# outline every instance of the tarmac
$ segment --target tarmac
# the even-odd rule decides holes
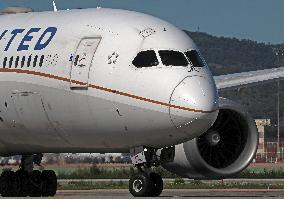
[[[239,198],[243,199],[251,198],[255,199],[258,198],[284,198],[284,190],[260,190],[254,189],[256,190],[250,189],[245,190],[235,189],[227,189],[223,190],[219,189],[210,189],[212,190],[204,189],[195,190],[187,189],[176,189],[174,190],[168,189],[163,191],[162,195],[158,198],[166,199],[167,198],[185,198],[204,199],[208,198],[213,199]],[[93,190],[83,191],[85,190],[77,191],[58,191],[56,196],[53,198],[60,199],[78,199],[76,198],[85,199],[113,199],[113,198],[117,199],[121,199],[134,198],[130,194],[128,190],[124,189],[122,190]]]
[[[223,179],[223,182],[226,183],[243,183],[243,182],[247,183],[251,183],[256,184],[256,183],[275,184],[284,184],[284,179]],[[60,179],[59,178],[58,183],[63,184],[67,184],[71,182],[87,182],[91,183],[108,182],[124,182],[128,183],[129,181],[129,179]],[[221,182],[221,180],[201,180],[202,183],[216,183]],[[170,183],[175,181],[175,179],[172,179],[164,178],[163,181],[166,182]],[[194,180],[193,179],[183,178],[184,182],[188,183],[189,182],[194,182]]]

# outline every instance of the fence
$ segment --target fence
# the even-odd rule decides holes
[[[280,162],[284,162],[284,143],[282,142],[280,142],[279,152],[278,150],[277,152],[277,142],[265,142],[264,145],[262,152],[258,151],[255,158],[255,162],[271,163]]]

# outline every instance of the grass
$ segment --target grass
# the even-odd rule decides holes
[[[275,169],[268,169],[265,168],[261,169],[247,169],[242,172],[235,177],[239,178],[243,178],[260,179],[280,179],[284,178],[284,169],[279,169],[281,168]]]
[[[49,168],[54,170],[57,174],[59,179],[127,179],[136,172],[135,168],[131,166],[114,167],[112,166],[100,166],[92,165],[94,166],[89,165],[88,167],[68,167],[64,168],[64,167]],[[239,174],[230,178],[238,178],[259,179],[284,179],[284,168],[248,168]],[[167,171],[161,167],[159,167],[152,170],[159,174],[164,178],[178,178],[178,176],[174,174]],[[15,167],[14,170],[15,170],[19,167]]]
[[[70,169],[60,169],[56,170],[59,179],[127,179],[137,171],[132,167],[110,168],[98,167],[94,165],[88,168]],[[284,178],[284,169],[280,168],[275,169],[259,168],[250,168],[231,178],[238,178],[261,179],[280,179]],[[178,176],[169,172],[162,168],[158,167],[153,169],[153,171],[159,174],[164,178],[178,178]]]
[[[106,168],[101,168],[97,167],[94,165],[93,167],[87,168],[78,169],[73,171],[66,172],[66,171],[59,170],[57,174],[58,174],[58,179],[127,179],[137,171],[134,167],[124,168],[112,168],[114,169]],[[160,167],[156,168],[154,168],[153,171],[159,174],[165,178],[177,178],[178,176],[169,172],[164,169]]]

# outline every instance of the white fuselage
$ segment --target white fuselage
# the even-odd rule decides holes
[[[218,97],[214,81],[207,66],[192,71],[190,67],[172,66],[164,66],[159,58],[159,64],[154,67],[136,68],[131,62],[141,50],[154,50],[158,55],[158,50],[175,50],[183,52],[190,50],[198,50],[192,40],[182,31],[170,24],[154,17],[134,12],[108,9],[88,9],[82,10],[20,14],[9,15],[0,17],[0,144],[0,154],[17,154],[47,152],[128,152],[130,147],[139,146],[162,147],[175,145],[197,137],[208,129],[216,119],[218,112]]]

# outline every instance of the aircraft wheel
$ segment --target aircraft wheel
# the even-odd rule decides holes
[[[131,177],[129,181],[129,190],[131,194],[135,197],[145,197],[149,196],[151,189],[152,186],[150,176],[145,173],[140,173]]]
[[[15,174],[17,181],[17,187],[18,191],[17,193],[17,197],[27,197],[29,194],[31,189],[30,182],[30,177],[28,172],[23,170],[18,170],[18,172],[17,170]]]
[[[31,186],[29,187],[31,187],[31,191],[29,195],[32,197],[41,197],[42,193],[42,187],[41,172],[37,170],[34,170],[31,176],[30,181]]]
[[[163,182],[162,178],[159,174],[155,173],[150,173],[150,179],[152,183],[151,182],[152,186],[152,189],[150,193],[150,196],[155,197],[159,197],[163,190]]]
[[[12,171],[5,171],[1,173],[0,188],[2,197],[13,197],[17,196],[18,191],[19,191],[17,187],[17,181],[15,173]]]
[[[42,195],[43,197],[54,196],[56,194],[57,188],[57,177],[54,171],[50,170],[46,170],[41,173],[42,186]]]

